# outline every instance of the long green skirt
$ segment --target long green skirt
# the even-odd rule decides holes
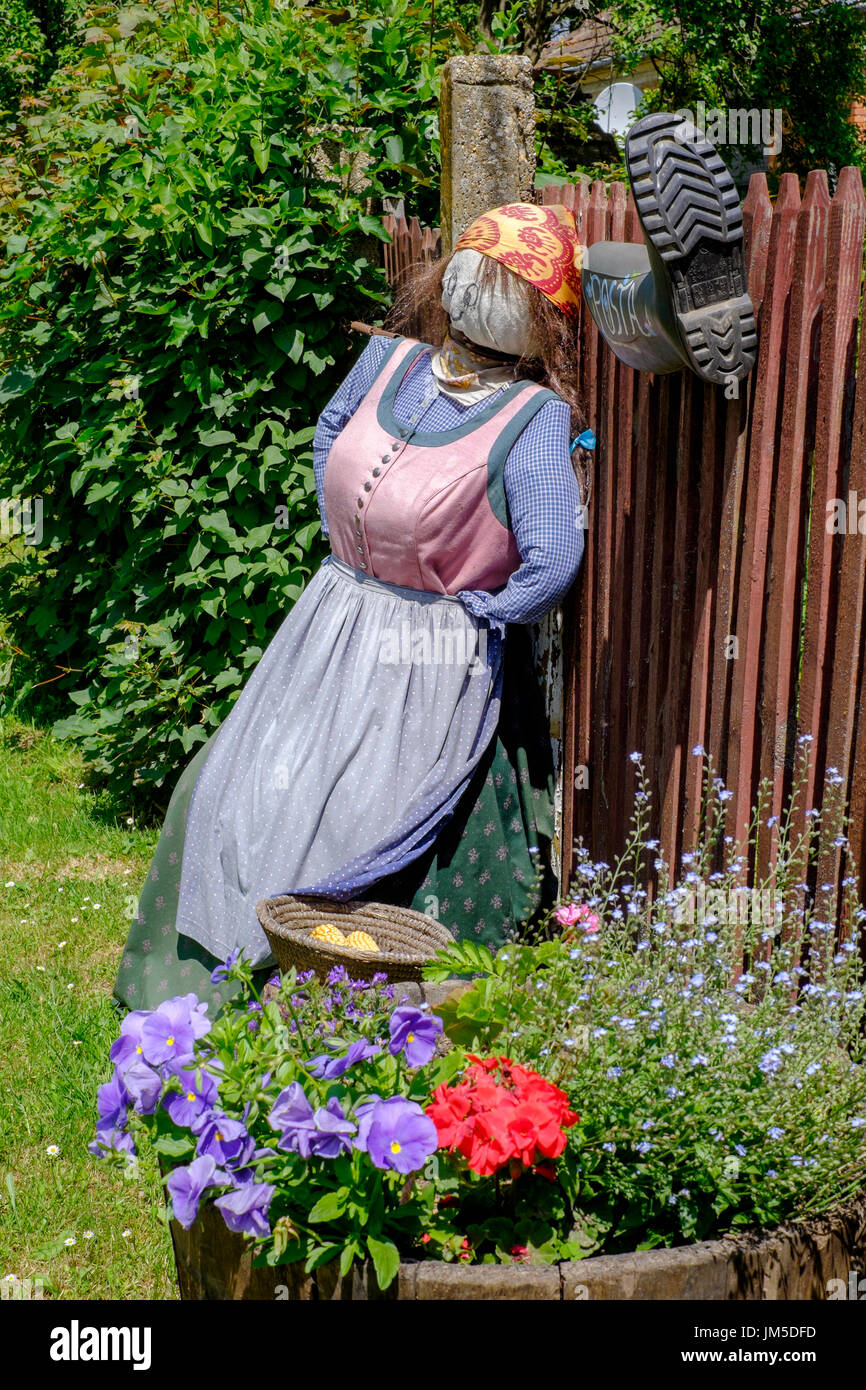
[[[496,948],[553,902],[557,883],[551,869],[554,770],[543,699],[536,680],[527,629],[510,627],[505,647],[502,701],[499,728],[452,818],[431,849],[399,873],[378,881],[364,896],[369,899],[412,907],[439,919],[457,939],[472,939]],[[218,962],[204,948],[175,930],[187,809],[214,735],[188,763],[174,791],[124,951],[115,988],[118,999],[131,1008],[152,1008],[173,995],[192,992],[215,1007],[234,992],[233,986],[211,984],[210,973]]]

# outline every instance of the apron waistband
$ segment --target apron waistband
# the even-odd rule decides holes
[[[354,567],[341,559],[332,552],[322,561],[342,576],[364,587],[380,590],[392,596],[423,603],[448,602],[464,607],[457,596],[434,591],[422,590],[391,583]]]

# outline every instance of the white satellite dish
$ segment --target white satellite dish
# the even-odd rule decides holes
[[[603,89],[594,100],[598,123],[605,132],[623,137],[634,122],[634,113],[642,100],[643,94],[640,88],[628,82],[616,82]]]

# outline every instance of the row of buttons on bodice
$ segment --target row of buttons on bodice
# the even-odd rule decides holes
[[[361,515],[365,502],[364,496],[358,496],[357,501],[358,512],[354,517],[356,548],[359,556],[358,569],[367,570],[369,566],[361,525]],[[405,438],[402,442],[398,439],[391,444],[392,454],[383,455],[380,462],[371,468],[371,475],[375,478],[379,477],[387,466],[392,463],[403,446]],[[373,483],[366,479],[363,484],[364,493],[370,493],[373,487]],[[408,430],[400,431],[402,436],[408,435]]]
[[[439,394],[435,382],[429,383],[422,400],[406,426],[399,429],[399,439],[393,441],[391,445],[392,453],[384,455],[370,470],[372,478],[378,478],[388,466],[394,462],[415,429],[421,417]],[[368,570],[370,565],[369,552],[366,546],[361,523],[366,497],[362,495],[356,499],[357,511],[354,516],[356,548],[359,558],[356,566],[362,570]],[[373,488],[373,483],[368,479],[362,483],[363,494],[369,494]]]

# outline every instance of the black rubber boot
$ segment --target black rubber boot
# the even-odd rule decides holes
[[[612,350],[631,367],[667,373],[688,366],[704,381],[724,385],[744,378],[754,366],[756,346],[755,312],[748,292],[743,261],[742,212],[734,181],[714,147],[693,128],[671,114],[659,113],[644,117],[631,128],[626,139],[626,162],[638,213],[646,238],[646,245],[602,243],[590,248],[583,261],[582,280],[587,306]]]

